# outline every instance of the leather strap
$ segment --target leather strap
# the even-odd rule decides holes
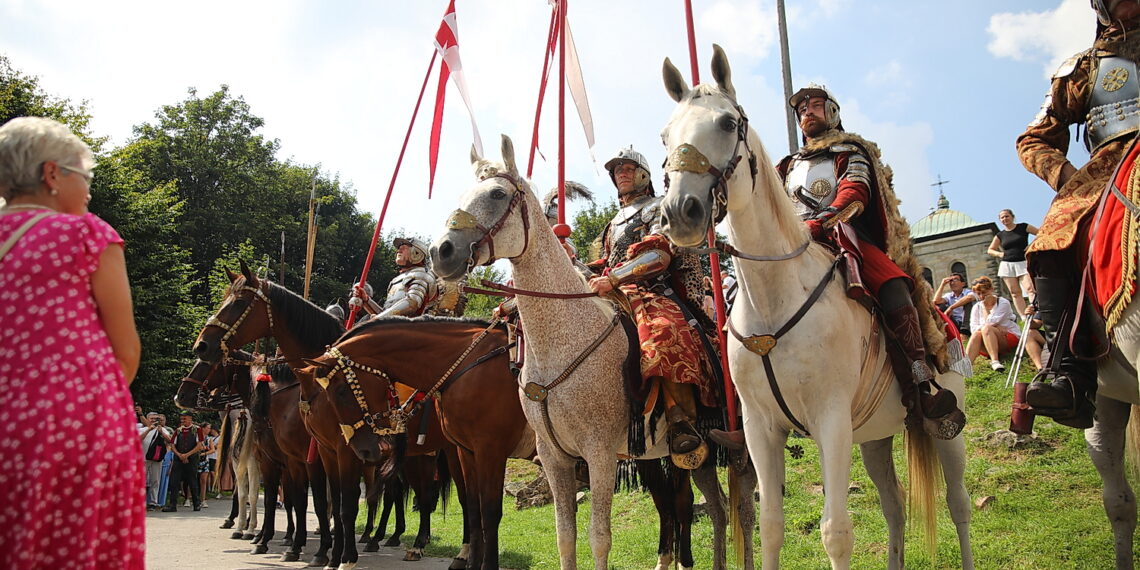
[[[15,231],[3,244],[0,244],[0,262],[6,255],[23,236],[25,234],[42,219],[57,212],[50,210],[38,213],[27,220],[19,227]]]

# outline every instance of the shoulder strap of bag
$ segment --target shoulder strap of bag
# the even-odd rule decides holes
[[[22,236],[41,220],[55,212],[49,210],[37,214],[29,219],[23,224],[2,244],[0,244],[0,262],[5,256],[14,246]]]

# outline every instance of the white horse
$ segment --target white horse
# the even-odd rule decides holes
[[[256,446],[248,410],[234,412],[238,418],[232,423],[233,428],[230,432],[230,448],[235,478],[235,494],[238,498],[238,516],[231,538],[238,539],[252,540],[256,537],[258,525],[257,502],[261,480],[261,474],[256,455]],[[250,366],[251,377],[264,371],[264,367]]]
[[[538,452],[554,498],[558,546],[562,569],[576,569],[575,466],[578,457],[588,462],[591,492],[590,544],[597,570],[606,570],[611,543],[611,508],[618,455],[629,455],[630,400],[623,389],[623,369],[638,375],[640,356],[637,339],[627,339],[613,305],[596,297],[554,298],[518,295],[517,308],[526,328],[524,365],[519,380],[524,413],[537,433]],[[547,224],[543,210],[529,183],[518,175],[511,139],[502,137],[503,163],[486,162],[473,151],[472,160],[479,182],[460,199],[460,208],[448,220],[448,231],[432,247],[433,269],[444,279],[457,279],[472,267],[505,258],[511,261],[514,286],[522,290],[571,295],[591,293]],[[645,436],[644,451],[637,459],[662,458],[668,454],[663,417],[654,426],[642,425],[648,435],[654,429],[658,437]],[[714,469],[697,469],[692,475],[707,497],[721,496]]]
[[[746,442],[760,478],[760,527],[764,568],[777,568],[784,530],[782,486],[785,479],[784,446],[791,430],[806,431],[819,447],[826,495],[820,530],[832,568],[849,568],[854,542],[852,522],[847,510],[852,443],[859,443],[867,470],[878,490],[889,530],[888,568],[904,567],[904,502],[891,457],[892,437],[905,429],[900,389],[884,359],[885,344],[867,310],[846,295],[842,277],[826,280],[835,270],[833,254],[811,241],[762,145],[736,100],[728,60],[716,45],[711,69],[716,85],[704,84],[691,89],[667,58],[664,65],[665,90],[678,104],[662,134],[668,153],[667,191],[662,208],[665,233],[678,246],[696,246],[704,240],[715,216],[727,210],[727,230],[732,244],[749,255],[779,260],[736,260],[739,290],[730,318],[731,327],[742,336],[729,335],[727,347],[732,375],[741,398]],[[950,512],[958,533],[963,567],[973,567],[968,533],[971,504],[963,483],[965,449],[962,437],[936,443],[947,483]],[[924,515],[928,549],[933,547],[935,460],[929,436],[922,432],[906,434],[912,501],[917,497],[920,517]],[[959,402],[964,402],[964,381],[960,374],[939,376],[939,384],[956,392]],[[717,200],[711,189],[723,183],[728,198]],[[811,292],[823,288],[817,302],[810,304]],[[798,324],[794,316],[806,305]],[[783,335],[776,331],[795,322]]]

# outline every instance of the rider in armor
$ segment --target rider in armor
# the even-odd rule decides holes
[[[796,112],[803,135],[804,148],[778,162],[777,170],[784,181],[786,190],[814,239],[824,241],[830,239],[832,229],[844,221],[856,234],[850,238],[860,257],[863,286],[877,299],[886,324],[893,332],[901,351],[896,369],[903,378],[909,376],[916,390],[904,390],[904,400],[916,420],[919,412],[926,419],[927,431],[938,438],[951,439],[961,432],[965,419],[952,392],[938,387],[928,361],[927,346],[944,347],[944,337],[931,329],[932,314],[921,315],[916,306],[928,307],[930,295],[924,282],[920,284],[899,265],[918,267],[911,251],[909,233],[897,209],[887,167],[881,163],[877,146],[857,135],[845,132],[841,121],[839,104],[833,94],[822,85],[810,84],[790,97],[789,103]]]
[[[413,317],[421,315],[436,301],[439,293],[436,277],[427,266],[428,260],[428,247],[416,239],[399,237],[394,240],[393,244],[396,249],[395,261],[399,272],[390,282],[383,308],[371,299],[367,291],[358,285],[354,287],[353,299],[350,303],[360,303],[368,313],[382,317],[391,316],[402,316]]]
[[[706,316],[699,309],[703,293],[700,262],[696,254],[678,254],[662,233],[659,223],[659,198],[655,197],[647,159],[631,147],[620,150],[605,166],[618,192],[620,210],[601,234],[601,257],[589,266],[599,275],[589,279],[590,289],[602,296],[618,288],[628,297],[638,329],[642,351],[642,376],[645,387],[660,386],[669,427],[669,448],[673,454],[690,454],[701,448],[703,442],[693,423],[697,417],[697,401],[708,407],[718,406],[712,383],[715,355],[708,354],[713,348],[690,323],[708,325]]]
[[[1061,424],[1082,429],[1092,427],[1097,380],[1095,362],[1078,358],[1078,354],[1091,352],[1091,334],[1074,334],[1072,347],[1065,346],[1079,291],[1080,237],[1086,234],[1089,218],[1108,182],[1140,126],[1138,62],[1140,58],[1140,3],[1133,0],[1090,0],[1098,18],[1097,36],[1092,47],[1066,60],[1055,73],[1039,113],[1017,141],[1017,151],[1022,164],[1057,192],[1035,239],[1026,251],[1037,294],[1038,314],[1054,337],[1051,349],[1056,356],[1029,386],[1025,399],[1037,414],[1052,417]],[[1085,143],[1091,157],[1079,170],[1066,158],[1072,123],[1086,128]]]

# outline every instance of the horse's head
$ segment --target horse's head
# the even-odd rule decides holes
[[[250,366],[254,356],[242,351],[234,351],[229,359],[219,363],[213,363],[197,360],[188,375],[182,379],[174,399],[176,406],[183,409],[219,409],[218,405],[233,401],[237,391],[236,382],[243,379],[248,381]],[[220,390],[221,394],[215,394]]]
[[[528,188],[515,167],[513,144],[508,136],[502,135],[502,163],[497,163],[482,158],[472,148],[471,161],[479,182],[461,197],[459,209],[455,210],[447,220],[447,231],[431,247],[432,266],[435,272],[446,280],[454,280],[464,276],[473,266],[490,264],[498,259],[517,257],[526,251],[529,238],[529,218],[527,210]]]
[[[306,367],[294,371],[302,382],[313,381],[323,389],[337,419],[346,443],[363,462],[380,465],[381,476],[386,476],[394,470],[402,455],[406,420],[399,409],[399,400],[391,379],[382,370],[356,362],[334,347],[316,359],[305,359]]]
[[[230,350],[244,345],[256,339],[270,334],[272,327],[272,318],[269,299],[265,290],[268,284],[261,281],[242,260],[240,275],[226,270],[231,282],[221,306],[215,314],[209,318],[194,344],[193,352],[200,360],[210,363],[220,362]]]
[[[709,228],[723,218],[733,197],[728,195],[727,187],[734,176],[747,176],[749,169],[755,175],[756,157],[748,143],[749,126],[747,116],[735,99],[736,93],[731,81],[731,71],[724,51],[714,43],[712,73],[716,85],[704,84],[690,89],[680,73],[667,57],[664,62],[663,73],[666,91],[678,104],[661,135],[667,150],[665,169],[666,192],[661,207],[664,234],[678,246],[695,246],[705,239]],[[736,199],[746,200],[745,195]]]

